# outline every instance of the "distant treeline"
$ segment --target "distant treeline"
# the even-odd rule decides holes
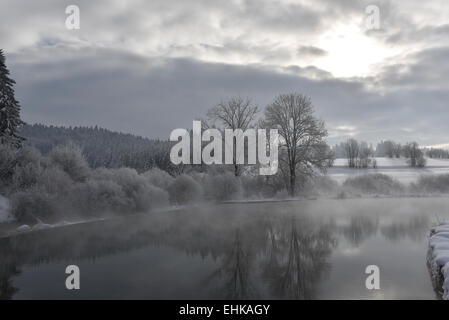
[[[403,154],[404,146],[400,143],[395,142],[391,140],[386,140],[378,143],[374,149],[373,145],[362,141],[359,143],[365,147],[363,148],[368,148],[375,157],[400,158]],[[425,155],[430,158],[449,159],[449,151],[441,148],[421,148]],[[339,144],[335,144],[332,148],[336,158],[347,158],[346,148],[345,147],[347,142],[342,142]]]
[[[20,133],[26,140],[23,144],[36,148],[44,155],[48,154],[51,150],[58,146],[73,144],[79,147],[91,168],[97,168],[101,167],[110,168],[130,167],[135,169],[139,172],[146,171],[151,168],[156,167],[171,173],[175,168],[171,163],[169,157],[169,151],[171,146],[170,141],[154,140],[134,135],[111,131],[97,126],[93,127],[67,127],[49,126],[41,124],[26,125],[26,124],[20,127]]]
[[[428,149],[425,149],[425,151],[426,155],[430,158],[445,159],[449,159],[449,151],[444,149],[436,148],[432,148]]]
[[[426,150],[419,147],[418,142],[409,142],[403,145],[390,140],[379,142],[374,150],[373,145],[363,141],[360,142],[352,138],[344,142],[333,146],[332,149],[336,158],[346,158],[348,161],[348,166],[351,168],[361,168],[376,167],[377,163],[375,157],[379,157],[398,158],[403,157],[407,158],[407,163],[412,167],[424,167],[426,164],[426,160],[424,156]],[[429,155],[429,150],[426,154],[428,157],[435,157],[437,149],[431,149],[432,156]],[[440,155],[444,154],[445,150],[439,150]]]

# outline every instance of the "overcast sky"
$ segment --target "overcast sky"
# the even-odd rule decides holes
[[[173,128],[191,128],[193,119],[204,117],[206,110],[221,100],[236,95],[250,97],[263,108],[278,94],[295,91],[311,96],[318,116],[325,120],[329,133],[329,143],[341,142],[351,136],[371,142],[389,138],[403,142],[415,140],[422,145],[443,145],[449,143],[449,3],[445,0],[423,1],[280,0],[196,1],[177,0],[95,1],[49,1],[2,0],[0,15],[0,46],[6,53],[8,67],[17,83],[16,94],[22,106],[22,115],[25,121],[57,125],[94,125],[153,138],[167,138]],[[66,5],[75,4],[80,8],[80,30],[66,29]],[[367,23],[373,15],[365,12],[368,5],[377,5],[380,15],[380,29],[367,28]]]

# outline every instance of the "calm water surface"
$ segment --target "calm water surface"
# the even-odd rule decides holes
[[[428,233],[431,224],[448,218],[449,198],[404,198],[391,199],[312,200],[289,202],[211,205],[171,212],[134,216],[106,221],[52,229],[0,240],[0,299],[104,299],[269,299],[438,299],[432,287],[426,264]],[[78,265],[81,271],[81,289],[76,291],[65,290],[65,267],[70,264]],[[365,267],[372,264],[380,266],[380,290],[369,291],[365,287]]]

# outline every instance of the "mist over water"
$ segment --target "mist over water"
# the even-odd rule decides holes
[[[170,212],[161,212],[58,228],[0,239],[0,297],[4,299],[50,298],[77,299],[85,298],[190,299],[243,299],[247,298],[302,299],[378,299],[438,299],[433,290],[426,266],[426,251],[430,226],[448,217],[449,198],[374,198],[370,199],[328,200],[309,200],[285,202],[208,205],[198,206]],[[81,289],[73,291],[65,290],[65,267],[70,264],[79,265],[81,272]],[[365,267],[374,263],[380,267],[380,290],[367,290],[365,286]]]

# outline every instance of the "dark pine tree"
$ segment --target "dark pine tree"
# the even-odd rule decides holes
[[[20,106],[14,95],[14,87],[15,81],[9,77],[9,71],[5,64],[5,57],[3,52],[0,48],[0,144],[7,144],[11,146],[19,148],[22,144],[23,139],[18,133],[18,127],[24,124],[20,117]]]

